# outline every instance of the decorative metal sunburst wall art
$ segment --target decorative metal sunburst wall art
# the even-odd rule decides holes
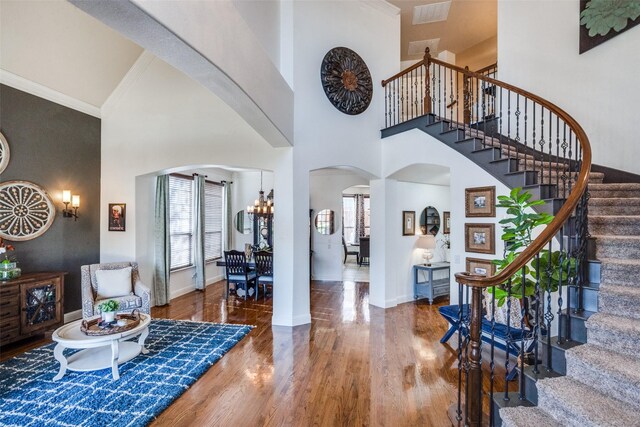
[[[324,57],[321,68],[321,79],[324,91],[330,102],[341,112],[351,115],[356,115],[365,111],[371,102],[373,89],[371,75],[365,63],[357,53],[345,47],[337,47],[330,50]]]
[[[8,143],[6,139],[2,133],[0,133],[0,174],[5,170],[8,165],[10,157],[10,152]]]
[[[53,222],[55,217],[55,208],[48,194],[42,188],[35,184],[27,181],[9,181],[0,183],[0,237],[10,241],[24,241],[33,239],[40,236],[46,232]]]

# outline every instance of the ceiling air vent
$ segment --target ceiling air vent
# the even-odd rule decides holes
[[[424,55],[425,49],[429,47],[431,55],[435,55],[439,44],[440,38],[436,38],[434,39],[423,40],[417,41],[413,41],[409,42],[408,55]]]
[[[451,0],[443,2],[433,3],[414,7],[413,19],[412,24],[414,25],[445,21],[447,20],[451,4]]]

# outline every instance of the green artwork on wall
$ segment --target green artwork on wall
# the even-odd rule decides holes
[[[580,54],[581,54],[595,47],[633,27],[640,24],[640,0],[580,0]]]

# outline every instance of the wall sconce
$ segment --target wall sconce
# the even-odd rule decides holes
[[[74,218],[74,221],[77,221],[78,216],[77,212],[80,205],[80,195],[73,195],[72,197],[70,190],[63,190],[62,195],[62,202],[64,203],[65,207],[63,211],[63,217],[68,218]],[[73,210],[69,209],[69,203],[71,203]]]

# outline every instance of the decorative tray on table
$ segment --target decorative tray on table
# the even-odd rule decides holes
[[[134,328],[140,324],[141,317],[139,310],[135,309],[131,314],[117,314],[114,321],[108,323],[103,321],[100,317],[90,320],[83,320],[80,328],[82,332],[89,336],[98,336],[107,335],[125,332]],[[118,323],[124,323],[121,327]]]

